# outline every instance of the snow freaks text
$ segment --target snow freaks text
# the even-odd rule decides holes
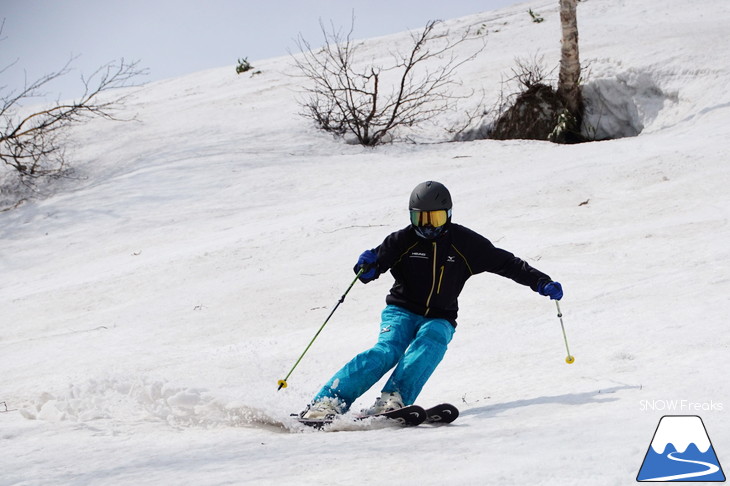
[[[651,412],[655,411],[666,412],[692,413],[703,412],[719,412],[724,410],[722,403],[713,401],[705,402],[697,402],[689,400],[681,400],[677,399],[673,400],[660,399],[658,400],[640,400],[640,411],[644,412],[648,411]]]

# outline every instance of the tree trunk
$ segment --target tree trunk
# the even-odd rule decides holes
[[[580,67],[578,43],[577,11],[577,0],[560,0],[560,13],[562,33],[561,58],[557,94],[569,112],[574,117],[576,124],[576,129],[580,130],[583,112],[583,102],[579,83],[580,75]]]

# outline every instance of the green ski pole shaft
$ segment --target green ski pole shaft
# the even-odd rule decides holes
[[[277,391],[288,386],[287,381],[296,368],[319,335],[341,303],[343,303],[347,295],[365,269],[361,268],[349,286],[330,313],[318,330],[312,339],[306,347],[284,379],[278,381],[278,387]]]

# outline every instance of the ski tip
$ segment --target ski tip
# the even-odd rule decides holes
[[[430,408],[426,410],[427,416],[427,423],[432,424],[447,424],[451,423],[457,419],[459,415],[459,411],[458,408],[451,404],[447,403],[443,403]]]

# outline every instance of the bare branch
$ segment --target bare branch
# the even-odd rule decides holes
[[[0,161],[16,170],[24,180],[60,173],[66,166],[63,136],[67,128],[91,118],[99,117],[114,120],[118,120],[117,113],[123,104],[125,96],[104,96],[108,92],[118,88],[133,86],[133,80],[147,72],[138,67],[138,62],[126,62],[123,58],[118,62],[104,65],[87,78],[82,78],[84,92],[79,98],[67,103],[57,103],[49,107],[24,115],[18,115],[18,109],[22,101],[39,96],[43,87],[53,80],[69,73],[71,58],[61,70],[46,75],[33,82],[28,83],[16,93],[12,92],[0,95]]]
[[[448,32],[436,33],[438,21],[429,21],[423,30],[411,35],[412,46],[406,54],[394,53],[392,65],[385,67],[356,63],[356,55],[359,45],[351,40],[355,18],[346,37],[333,28],[329,32],[320,21],[325,46],[316,50],[300,35],[297,42],[301,54],[293,58],[301,76],[312,84],[306,89],[307,97],[299,103],[304,109],[302,115],[315,121],[319,128],[337,135],[352,134],[361,145],[376,145],[391,137],[398,128],[410,129],[449,110],[459,97],[453,94],[456,83],[454,76],[456,70],[483,50],[484,45],[468,58],[459,61],[454,54],[454,48],[469,39],[469,30],[453,40]]]

